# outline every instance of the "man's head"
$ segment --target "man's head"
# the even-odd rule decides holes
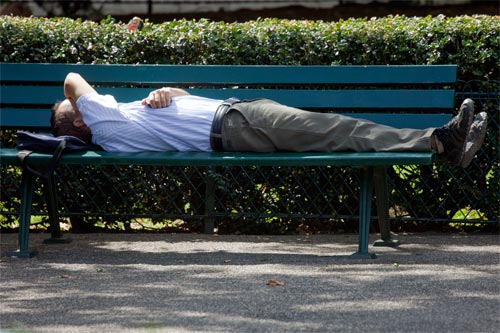
[[[56,103],[52,108],[51,123],[53,134],[56,136],[68,135],[77,137],[89,144],[91,143],[92,134],[90,130],[83,121],[81,114],[76,110],[73,107],[71,103],[67,98],[64,101]]]

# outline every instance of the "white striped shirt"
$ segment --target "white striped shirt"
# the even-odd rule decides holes
[[[99,145],[106,151],[115,152],[164,151],[211,151],[209,136],[215,111],[222,101],[191,95],[173,97],[169,106],[165,108],[154,109],[148,106],[143,106],[140,101],[128,103],[118,103],[113,96],[91,93],[82,96],[78,99],[77,104],[86,125],[91,129],[93,143]]]

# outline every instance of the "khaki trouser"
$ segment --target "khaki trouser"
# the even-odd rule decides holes
[[[285,151],[299,152],[312,151],[322,152],[341,151],[378,151],[382,152],[401,151],[431,151],[431,138],[434,128],[422,130],[410,129],[398,129],[364,120],[348,117],[333,113],[326,113],[310,112],[285,106],[269,100],[262,99],[248,102],[242,102],[234,105],[224,118],[222,129],[222,143],[225,151],[245,151],[262,152]]]

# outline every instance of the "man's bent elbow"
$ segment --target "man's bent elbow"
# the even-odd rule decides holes
[[[64,93],[66,98],[74,100],[76,102],[80,96],[89,93],[96,92],[82,76],[77,73],[71,72],[68,73],[64,82]]]
[[[64,83],[64,94],[67,99],[71,98],[74,96],[75,88],[77,84],[77,81],[82,77],[77,73],[69,72],[66,76]]]

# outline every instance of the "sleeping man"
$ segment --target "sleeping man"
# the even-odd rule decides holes
[[[310,112],[282,105],[267,99],[244,100],[230,99],[225,101],[190,95],[187,91],[176,88],[163,88],[153,91],[143,100],[127,103],[120,103],[112,96],[99,94],[80,74],[68,73],[64,85],[64,94],[66,99],[54,106],[51,119],[54,135],[70,135],[78,137],[86,142],[101,146],[104,150],[115,152],[165,151],[236,151],[269,152],[281,151],[294,152],[373,151],[378,152],[417,151],[435,151],[454,166],[468,167],[484,140],[487,123],[487,115],[484,111],[474,116],[474,103],[469,98],[463,102],[457,115],[442,127],[423,129],[398,129],[364,120],[331,113]]]

